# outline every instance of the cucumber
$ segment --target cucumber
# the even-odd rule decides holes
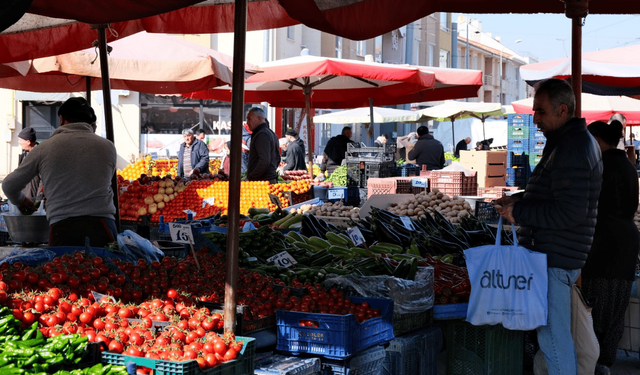
[[[313,236],[308,239],[307,243],[319,248],[324,249],[328,248],[332,246],[332,244],[325,240],[321,238],[316,236]]]
[[[284,229],[289,228],[290,225],[301,222],[302,220],[302,215],[298,215],[294,214],[294,216],[290,218],[283,223],[282,222],[279,226],[279,228]]]
[[[347,246],[350,247],[354,247],[355,245],[353,241],[347,235],[340,233],[337,234],[337,235],[342,238],[346,241],[347,241]]]
[[[369,246],[369,250],[372,252],[380,254],[386,254],[390,255],[394,253],[394,251],[390,248],[385,246],[379,245],[381,244],[377,244],[375,245]]]
[[[248,209],[248,213],[250,217],[251,217],[262,214],[269,214],[269,212],[270,212],[268,208],[258,208],[252,207]]]
[[[351,252],[348,248],[334,245],[328,249],[329,253],[336,255],[349,255],[352,253]]]
[[[294,231],[290,231],[292,232],[287,233],[287,237],[292,238],[299,242],[303,242],[306,243],[306,240],[298,233]]]
[[[366,257],[370,258],[371,256],[367,250],[362,248],[356,247],[352,247],[351,246],[350,251],[357,256]]]
[[[404,249],[400,246],[396,244],[384,242],[378,242],[377,245],[383,246],[391,249],[395,253],[402,253]]]
[[[338,246],[349,246],[349,242],[343,238],[336,234],[331,232],[328,232],[325,234],[327,238],[327,241],[333,245]]]
[[[295,214],[292,213],[287,215],[281,219],[273,223],[274,226],[279,226],[287,220],[294,216]]]

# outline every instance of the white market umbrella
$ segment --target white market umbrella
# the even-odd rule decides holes
[[[352,123],[371,123],[370,116],[370,107],[362,107],[360,108],[352,109],[315,116],[313,118],[313,123],[347,124]],[[373,107],[373,123],[381,123],[402,122],[407,123],[424,122],[429,119],[423,115],[418,111],[404,110],[391,108],[377,107]]]
[[[472,117],[480,119],[483,124],[483,138],[484,136],[484,123],[487,118],[493,116],[502,116],[503,114],[501,103],[468,102],[456,101],[450,100],[452,101],[447,101],[443,104],[424,109],[419,112],[435,121],[452,121],[452,139],[454,146],[456,143],[454,129],[456,119],[460,119]]]

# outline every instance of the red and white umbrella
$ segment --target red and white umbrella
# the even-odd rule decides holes
[[[172,36],[143,32],[117,40],[109,44],[112,49],[107,60],[111,88],[158,94],[173,94],[191,90],[196,90],[228,84],[232,83],[232,71],[233,57]],[[92,48],[75,52],[16,63],[0,64],[0,75],[12,75],[8,78],[0,78],[0,87],[26,91],[51,92],[78,92],[87,90],[85,77],[91,77],[90,87],[95,90],[101,88],[101,66],[96,49]]]
[[[582,111],[582,116],[586,119],[587,123],[600,120],[606,122],[615,113],[623,113],[627,119],[627,126],[640,125],[640,100],[630,98],[623,96],[601,96],[584,93],[582,95],[582,101],[584,105]],[[525,114],[533,114],[533,97],[513,102],[511,104],[516,113]]]
[[[629,46],[590,52],[582,54],[582,72],[583,92],[599,95],[640,95],[640,45]],[[572,76],[570,57],[526,65],[520,67],[521,75],[526,82],[532,85],[541,80],[554,77],[564,79]],[[584,110],[590,110],[587,106],[583,105]]]

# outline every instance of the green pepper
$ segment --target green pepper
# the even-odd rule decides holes
[[[21,367],[24,367],[32,365],[40,360],[40,358],[38,354],[35,354],[33,355],[23,363]]]
[[[56,355],[56,354],[45,348],[41,348],[36,351],[39,356],[46,360],[54,358]]]
[[[72,375],[72,373],[68,371],[64,370],[60,370],[58,371],[57,372],[53,374],[56,375]]]
[[[50,366],[48,364],[44,363],[45,364],[39,363],[35,363],[32,367],[34,372],[47,372]]]
[[[34,355],[35,351],[33,348],[19,348],[15,349],[9,349],[5,350],[4,354],[9,356],[16,357],[30,357]]]
[[[5,356],[6,355],[2,355],[0,358],[0,368],[1,368],[9,364],[13,361],[13,359]]]
[[[38,330],[38,323],[36,320],[32,325],[30,329],[26,331],[22,337],[23,342],[24,341],[29,339],[32,338],[32,335],[35,334],[35,331]]]
[[[19,341],[15,344],[20,347],[25,348],[29,348],[39,346],[43,343],[44,343],[44,339],[42,338],[36,338],[24,341]]]

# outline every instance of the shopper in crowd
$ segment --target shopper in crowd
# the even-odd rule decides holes
[[[209,173],[209,150],[205,143],[195,137],[193,130],[189,129],[184,129],[182,133],[184,141],[180,146],[178,153],[178,161],[177,172],[178,176],[188,178],[194,173],[201,174]]]
[[[617,112],[619,113],[614,113],[610,118],[608,122],[610,125],[613,121],[617,120],[622,124],[623,128],[623,138],[619,140],[619,141],[616,147],[621,150],[625,150],[625,145],[624,140],[626,137],[626,128],[627,120],[624,114]]]
[[[18,141],[22,151],[19,157],[18,161],[19,165],[22,164],[23,160],[34,147],[38,145],[36,141],[36,133],[34,129],[28,126],[18,133]],[[38,194],[42,189],[42,185],[40,176],[38,175],[31,180],[23,190],[24,195],[33,201],[38,195]]]
[[[408,159],[415,159],[418,166],[426,165],[428,170],[438,170],[444,167],[445,162],[443,145],[430,134],[426,126],[420,126],[417,130],[417,132],[419,139],[412,150],[408,154]]]
[[[198,129],[196,132],[196,138],[206,144],[208,144],[208,141],[205,130],[203,129]]]
[[[595,375],[610,374],[609,368],[615,362],[618,346],[624,330],[624,316],[629,302],[632,285],[635,278],[635,270],[638,257],[639,236],[634,217],[639,199],[638,175],[634,165],[629,161],[625,152],[616,148],[623,135],[621,122],[615,120],[608,124],[599,120],[588,126],[588,130],[595,138],[602,152],[603,171],[602,178],[602,187],[598,201],[597,222],[590,252],[582,271],[582,289],[586,298],[595,297],[595,305],[592,311],[593,324],[600,348],[600,354],[596,368]]]
[[[246,179],[250,181],[268,181],[273,184],[277,182],[277,174],[276,170],[281,160],[279,146],[279,140],[275,133],[269,128],[264,111],[258,107],[254,107],[249,110],[246,121],[249,128],[252,132],[251,139],[247,175]]]
[[[565,80],[549,79],[536,84],[533,106],[534,122],[547,139],[542,158],[532,174],[524,192],[497,200],[497,210],[507,221],[520,224],[519,237],[520,245],[547,255],[548,273],[548,324],[537,329],[539,345],[544,354],[550,375],[573,375],[577,373],[576,354],[571,331],[571,289],[585,263],[592,244],[602,180],[602,157],[597,143],[587,130],[585,120],[574,117],[575,97],[571,87]]]
[[[381,134],[374,142],[374,147],[384,147],[388,140],[388,138],[387,134]]]
[[[481,150],[490,150],[491,146],[491,145],[493,142],[493,138],[488,138],[490,139],[486,139],[480,142]]]
[[[352,131],[351,127],[343,127],[341,134],[331,138],[327,143],[324,150],[323,159],[321,166],[321,171],[324,176],[327,171],[332,174],[335,169],[341,165],[347,151],[348,143],[355,143],[350,139],[352,136]]]
[[[406,155],[413,149],[418,140],[417,134],[414,132],[407,134],[409,135],[398,137],[397,140],[397,144],[398,148],[396,152],[396,160],[403,159],[409,163],[414,163],[415,165],[415,160],[409,160]]]
[[[303,141],[299,138],[298,133],[295,129],[288,129],[285,133],[285,137],[288,143],[286,151],[286,163],[283,169],[284,171],[293,170],[307,170],[305,159],[305,146]]]
[[[242,147],[242,154],[241,175],[245,175],[248,166],[251,136],[252,133],[248,126],[246,122],[243,124]]]
[[[2,185],[5,194],[24,214],[36,210],[33,201],[25,196],[21,190],[37,175],[41,176],[47,198],[45,207],[50,226],[50,246],[84,246],[86,236],[90,239],[91,246],[102,247],[117,240],[117,232],[114,217],[116,211],[111,183],[116,170],[117,153],[113,143],[95,134],[90,124],[96,121],[95,113],[86,100],[80,97],[75,97],[67,100],[58,110],[60,125],[50,138],[31,150],[20,166],[5,178]]]
[[[635,150],[639,150],[640,145],[640,141],[636,140],[635,135],[634,133],[630,133],[630,135],[629,139],[626,143],[626,145],[633,145]]]
[[[229,159],[230,153],[230,141],[227,141],[223,146],[223,153],[224,153],[223,157],[221,161],[221,168],[226,175],[230,175],[230,157]]]
[[[466,137],[468,138],[463,139],[457,143],[454,155],[456,156],[454,157],[460,158],[460,151],[466,151],[467,149],[467,145],[471,142],[471,138],[470,137]]]

